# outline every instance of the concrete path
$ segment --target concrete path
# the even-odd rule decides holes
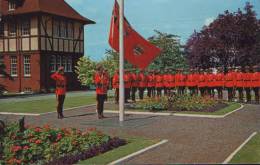
[[[260,106],[256,105],[245,105],[244,109],[236,112],[222,119],[213,119],[197,118],[170,116],[133,115],[127,115],[126,120],[122,127],[118,122],[118,114],[106,114],[107,118],[103,120],[98,120],[95,111],[95,107],[81,108],[65,112],[66,119],[58,120],[55,113],[32,117],[26,117],[26,122],[32,125],[41,125],[48,124],[54,127],[74,127],[84,129],[91,127],[96,127],[112,136],[129,137],[133,137],[138,136],[150,139],[168,139],[169,142],[153,150],[146,152],[123,163],[124,164],[159,164],[182,163],[221,163],[241,144],[254,132],[256,131],[260,132]],[[9,121],[15,121],[20,118],[19,116],[1,115],[0,118]]]

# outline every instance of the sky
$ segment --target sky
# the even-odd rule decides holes
[[[147,38],[155,34],[154,29],[158,30],[162,32],[178,35],[182,44],[184,44],[190,36],[195,30],[199,31],[203,26],[209,24],[220,14],[227,10],[234,12],[239,8],[243,9],[246,2],[250,2],[254,7],[258,18],[260,18],[260,0],[124,0],[125,4],[125,16],[136,31],[140,33],[143,37]],[[92,60],[101,60],[105,55],[105,50],[110,48],[108,41],[109,30],[114,0],[64,0],[68,3],[77,11],[82,15],[96,22],[96,24],[85,26],[85,55],[90,56]]]

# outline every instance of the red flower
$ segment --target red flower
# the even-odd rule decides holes
[[[44,129],[49,130],[50,130],[50,126],[46,124],[46,125],[43,126]]]
[[[23,150],[28,150],[29,148],[29,146],[25,146],[24,145]]]
[[[34,139],[30,139],[28,140],[30,143],[34,143],[36,141]]]
[[[87,132],[88,131],[92,132],[97,130],[97,129],[93,127],[94,128],[87,128]]]
[[[12,152],[17,152],[23,149],[22,148],[21,146],[12,146],[11,149]]]
[[[36,132],[41,132],[41,128],[39,127],[37,127],[33,130]]]
[[[43,142],[41,140],[37,140],[36,139],[35,144],[41,144]]]
[[[59,133],[57,136],[56,141],[60,141],[58,140],[62,139],[62,134]]]

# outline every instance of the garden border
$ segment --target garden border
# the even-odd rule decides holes
[[[145,152],[155,148],[168,142],[168,141],[169,140],[165,139],[157,143],[145,148],[131,154],[119,159],[112,162],[107,165],[113,165],[117,164],[122,163],[122,162],[132,158],[136,156],[144,153]]]
[[[219,118],[224,118],[229,115],[240,110],[244,108],[244,105],[242,104],[240,104],[240,107],[224,115],[206,115],[194,114],[190,114],[174,113],[170,113],[164,112],[166,113],[158,112],[140,112],[136,111],[138,112],[132,111],[125,111],[125,114],[143,115],[149,115],[166,116],[172,116],[185,117],[189,117],[206,118],[214,118],[212,119]],[[116,114],[119,112],[111,110],[106,110],[103,112],[108,113],[112,113]]]
[[[245,145],[256,135],[257,135],[257,132],[253,132],[241,145],[226,158],[222,164],[228,164],[232,159]]]

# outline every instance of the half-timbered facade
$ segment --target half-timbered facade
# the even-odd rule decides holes
[[[6,67],[6,71],[10,74],[11,79],[0,74],[0,84],[4,84],[7,90],[12,92],[35,91],[33,92],[48,91],[54,88],[55,84],[50,78],[51,74],[56,71],[58,67],[63,66],[65,69],[65,73],[68,79],[68,89],[77,89],[81,86],[77,80],[77,76],[74,71],[74,68],[79,58],[84,55],[84,25],[89,24],[93,24],[94,22],[82,16],[73,9],[63,0],[2,0],[1,6],[2,16],[0,23],[0,52],[2,55],[2,60]]]

